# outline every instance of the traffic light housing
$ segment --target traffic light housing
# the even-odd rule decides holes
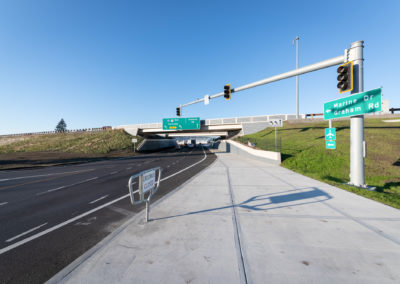
[[[224,86],[224,96],[225,100],[230,100],[231,98],[231,88],[230,84],[228,84]]]
[[[182,108],[178,107],[176,109],[176,115],[180,117],[181,115],[181,109]]]
[[[346,63],[341,65],[337,68],[337,74],[338,72],[337,81],[338,79],[337,88],[339,89],[339,93],[342,93],[347,92],[353,90],[353,61],[350,61]]]

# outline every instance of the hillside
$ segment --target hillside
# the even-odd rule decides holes
[[[0,169],[50,165],[58,164],[79,162],[104,158],[108,158],[126,156],[130,156],[134,154],[133,145],[131,141],[133,137],[121,130],[109,130],[98,132],[85,132],[63,133],[43,135],[32,135],[13,137],[0,137]],[[141,137],[136,137],[139,143],[137,145],[141,142]]]
[[[336,129],[337,137],[336,150],[325,150],[324,128],[328,127],[328,122],[320,120],[313,121],[311,120],[300,122],[291,121],[285,122],[283,128],[278,128],[278,142],[281,142],[282,166],[308,176],[359,194],[369,198],[377,200],[400,209],[400,117],[397,122],[383,122],[389,118],[365,118],[365,139],[367,143],[367,156],[365,160],[365,169],[366,183],[371,186],[376,186],[378,191],[369,191],[344,185],[349,179],[350,155],[350,120],[333,121],[333,125]],[[237,139],[245,144],[249,139],[257,148],[274,151],[274,129],[268,128],[260,132]]]

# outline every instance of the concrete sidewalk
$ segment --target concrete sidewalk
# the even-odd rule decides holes
[[[55,276],[50,282],[85,283],[306,283],[400,283],[400,211],[373,201],[303,176],[278,166],[240,157],[233,154],[219,153],[216,162],[193,179],[152,207],[150,213],[151,223],[144,223],[144,213],[136,217],[126,226],[78,261]]]

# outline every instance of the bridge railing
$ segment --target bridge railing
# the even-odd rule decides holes
[[[224,125],[233,124],[248,123],[267,122],[271,120],[280,119],[285,120],[283,121],[289,120],[296,119],[296,114],[274,114],[276,115],[271,115],[251,116],[243,117],[221,118],[215,118],[211,119],[201,120],[201,125],[207,125],[205,126],[216,125]],[[125,127],[143,129],[154,128],[158,128],[158,129],[162,128],[162,123],[147,123],[143,124],[121,125],[116,128],[123,128]],[[304,118],[307,116],[303,114],[301,117]]]

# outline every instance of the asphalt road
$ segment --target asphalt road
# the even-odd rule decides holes
[[[158,166],[162,167],[161,186],[152,199],[154,201],[166,194],[212,163],[216,157],[207,150],[186,148],[179,151],[165,151],[142,156],[74,165],[51,167],[39,169],[6,171],[0,171],[0,283],[42,283],[80,256],[131,217],[142,210],[144,205],[132,206],[129,199],[127,183],[130,176],[143,170]]]

